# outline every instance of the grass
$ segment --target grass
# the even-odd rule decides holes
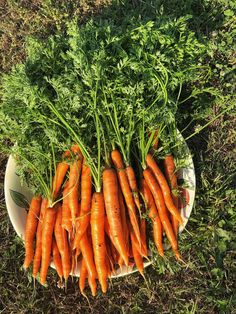
[[[235,155],[236,121],[234,107],[212,123],[200,133],[191,138],[188,143],[194,158],[197,178],[197,191],[195,205],[187,227],[180,240],[180,247],[186,264],[177,264],[171,256],[163,262],[158,260],[145,271],[147,283],[137,274],[114,280],[110,284],[109,292],[104,296],[100,293],[93,299],[88,292],[89,302],[80,295],[77,285],[70,281],[66,292],[62,289],[58,288],[54,271],[50,271],[47,288],[42,287],[36,283],[35,289],[30,276],[21,269],[23,261],[23,248],[12,227],[5,206],[3,187],[4,174],[7,157],[0,155],[1,170],[0,197],[0,313],[125,313],[235,313],[236,297],[235,283],[236,265],[236,217],[234,209],[236,204],[235,195]],[[205,64],[210,65],[212,73],[206,85],[222,96],[217,98],[205,94],[184,104],[178,113],[180,130],[189,124],[184,133],[186,137],[194,132],[221,112],[233,104],[233,98],[235,67],[235,50],[232,45],[235,32],[234,1],[220,0],[211,1],[205,0],[199,1],[187,0],[147,1],[148,3],[136,1],[114,1],[111,7],[109,1],[67,1],[20,1],[6,0],[2,7],[1,36],[2,71],[7,72],[17,62],[24,60],[24,49],[27,36],[32,35],[45,38],[56,30],[63,30],[66,21],[78,15],[82,23],[91,14],[109,15],[117,19],[122,23],[129,11],[133,10],[144,17],[152,14],[167,15],[173,18],[190,14],[189,26],[201,37],[209,43],[209,49]]]

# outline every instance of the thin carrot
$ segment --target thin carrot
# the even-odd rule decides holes
[[[130,228],[130,232],[131,244],[133,256],[136,266],[141,275],[143,276],[144,265],[143,264],[143,259],[137,248],[139,245],[139,243],[138,243],[133,230],[132,229],[131,225]]]
[[[122,193],[119,187],[118,197],[119,195],[119,202],[120,206],[121,214],[122,230],[124,235],[125,245],[128,256],[129,254],[129,233],[128,226],[127,222],[126,209]],[[118,262],[119,266],[122,266],[123,262],[123,260],[121,256],[120,255]]]
[[[129,166],[125,168],[125,169],[127,176],[130,187],[134,198],[134,201],[138,209],[140,210],[141,205],[140,204],[139,194],[137,182],[134,170],[132,166]]]
[[[91,218],[91,227],[92,241],[94,254],[94,258],[99,281],[101,285],[103,293],[106,293],[107,289],[107,284],[106,280],[107,278],[106,255],[105,237],[104,226],[105,207],[104,203],[103,192],[95,192],[92,197]]]
[[[87,276],[87,269],[86,264],[84,258],[82,258],[80,270],[79,285],[81,293],[84,294],[84,290]]]
[[[89,273],[88,275],[88,282],[93,296],[96,296],[97,285],[96,282],[96,278],[93,278],[89,276]]]
[[[54,228],[54,232],[57,244],[61,257],[62,262],[63,274],[66,282],[68,278],[71,271],[71,259],[69,245],[68,241],[67,232],[66,230],[62,228],[62,208],[60,204],[58,204],[58,205],[55,224]]]
[[[52,238],[56,217],[57,209],[59,205],[57,203],[54,207],[50,207],[46,208],[44,217],[43,221],[42,232],[42,256],[40,274],[40,281],[42,285],[44,285],[46,281],[47,271],[50,264],[51,253],[52,243]]]
[[[121,219],[121,214],[118,193],[118,185],[116,173],[114,169],[110,168],[103,171],[103,189],[105,204],[106,211],[112,237],[116,248],[119,253],[123,259],[126,265],[128,266],[128,256],[127,249],[125,243]]]
[[[57,166],[55,176],[53,180],[53,197],[55,198],[57,197],[66,174],[69,167],[69,164],[65,162],[59,162]]]
[[[76,248],[79,244],[80,240],[85,232],[88,226],[89,226],[90,218],[91,202],[92,186],[92,182],[90,169],[86,163],[86,162],[84,158],[83,162],[81,178],[81,197],[80,212],[80,216],[77,223],[77,227],[75,239],[73,244],[73,248]]]
[[[141,247],[141,239],[138,221],[136,214],[136,209],[133,197],[130,186],[128,180],[126,172],[124,168],[124,166],[121,154],[118,150],[113,150],[111,154],[111,157],[114,164],[117,170],[118,177],[121,189],[124,196],[128,211],[130,219],[130,221],[134,230],[134,232],[138,241]]]
[[[42,200],[41,196],[34,196],[32,199],[27,217],[25,231],[25,258],[23,266],[26,270],[28,268],[34,256],[34,239],[36,234],[39,217],[40,213],[41,201]]]
[[[165,175],[169,184],[171,191],[172,197],[174,204],[178,210],[178,197],[173,191],[177,190],[178,186],[177,181],[177,177],[175,171],[175,164],[174,160],[173,155],[169,154],[164,159],[163,163],[164,165]],[[176,219],[174,215],[171,215],[171,219],[173,228],[176,236],[177,238],[178,232],[179,224],[177,219]]]
[[[55,266],[57,273],[61,280],[62,280],[63,275],[63,271],[61,258],[55,238],[53,240],[52,246],[53,258],[53,262]]]
[[[77,161],[76,159],[70,166],[69,180],[68,187],[69,194],[68,195],[68,202],[71,212],[72,226],[76,226],[76,219],[79,214],[79,200],[78,202],[79,194],[78,188],[79,186],[79,180],[81,171],[82,163],[82,157],[79,157]]]
[[[141,189],[141,193],[142,193],[146,203],[148,211],[148,215],[151,220],[152,220],[153,228],[153,238],[157,249],[160,256],[164,256],[164,253],[162,239],[162,233],[163,233],[161,221],[159,217],[155,203],[153,197],[149,188],[145,180],[143,178],[142,180]]]
[[[174,204],[172,198],[170,189],[166,180],[163,174],[157,164],[153,158],[151,154],[148,154],[146,158],[146,161],[148,166],[152,171],[162,191],[164,199],[166,206],[172,215],[176,217],[180,224],[183,224],[183,220],[178,210]]]
[[[71,213],[69,205],[69,201],[68,194],[69,194],[68,181],[65,186],[63,191],[62,208],[62,227],[70,233],[72,230],[72,226]]]
[[[37,228],[36,239],[36,245],[34,257],[33,262],[33,267],[32,274],[33,278],[37,278],[36,277],[40,268],[42,252],[42,225],[43,219],[47,205],[47,199],[45,198],[43,198],[41,204],[40,215],[38,224]]]
[[[143,175],[148,186],[153,196],[161,221],[167,237],[171,245],[176,257],[179,259],[180,255],[178,251],[178,246],[176,238],[170,222],[168,216],[167,211],[162,192],[151,170],[150,169],[146,169],[143,171]]]
[[[97,273],[94,261],[92,245],[88,237],[87,232],[85,232],[80,241],[80,247],[83,257],[83,259],[86,265],[86,267],[90,277],[92,278],[96,278],[97,274]]]

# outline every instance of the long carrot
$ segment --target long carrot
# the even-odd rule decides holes
[[[116,173],[114,169],[109,168],[103,171],[103,189],[105,204],[106,211],[112,237],[116,248],[119,253],[123,259],[126,265],[128,266],[128,255],[125,244],[124,236],[122,228],[121,216],[119,200],[118,193],[118,185]]]
[[[138,221],[136,214],[136,209],[133,197],[128,180],[126,172],[124,168],[123,160],[121,155],[119,151],[117,150],[113,150],[111,154],[111,157],[114,164],[117,170],[118,177],[121,189],[124,196],[128,211],[130,219],[130,221],[134,230],[134,232],[138,241],[141,247],[141,239]]]
[[[162,231],[163,233],[161,221],[159,217],[155,203],[153,197],[149,188],[145,180],[143,178],[142,180],[141,189],[141,193],[142,193],[146,203],[148,211],[148,215],[151,220],[152,220],[153,228],[153,238],[157,249],[160,256],[164,256],[164,253],[162,239]]]
[[[86,162],[84,158],[83,162],[81,178],[81,197],[80,212],[80,216],[77,223],[77,227],[76,234],[73,246],[73,248],[76,248],[79,244],[80,240],[85,232],[88,226],[89,226],[90,218],[91,202],[92,186],[92,182],[90,169],[86,163]]]
[[[96,296],[97,285],[96,282],[96,278],[93,278],[89,276],[89,273],[88,275],[88,282],[93,296]]]
[[[139,243],[138,243],[133,230],[132,229],[131,225],[130,228],[130,232],[131,244],[133,256],[136,266],[141,275],[143,276],[144,265],[143,264],[143,259],[137,248],[139,245]]]
[[[34,196],[32,199],[27,217],[25,231],[25,257],[23,266],[26,270],[28,268],[34,256],[34,239],[36,234],[40,211],[41,204],[41,200],[42,200],[41,196]]]
[[[53,197],[55,198],[57,197],[66,174],[69,167],[69,164],[65,162],[59,162],[57,166],[55,176],[53,180]]]
[[[76,159],[70,166],[69,180],[68,187],[69,194],[68,195],[68,202],[71,212],[72,226],[76,226],[76,219],[79,214],[79,200],[78,202],[79,194],[79,189],[78,191],[79,184],[79,180],[81,171],[82,163],[82,157],[79,157],[77,161]]]
[[[178,220],[180,224],[183,224],[183,220],[178,210],[174,204],[172,198],[170,189],[166,180],[163,174],[157,164],[153,158],[151,154],[148,154],[146,158],[146,161],[148,166],[152,171],[162,191],[164,199],[166,206],[172,215]]]
[[[90,277],[92,278],[96,278],[97,277],[97,273],[96,268],[94,263],[94,259],[93,254],[92,245],[89,240],[87,233],[88,232],[85,232],[80,241],[80,247],[86,267]]]
[[[130,187],[133,194],[134,200],[135,203],[138,209],[140,210],[141,205],[140,204],[139,194],[137,182],[134,170],[132,166],[129,166],[125,168],[125,169],[127,176]]]
[[[91,229],[93,248],[94,254],[94,258],[99,281],[101,285],[103,293],[106,293],[107,289],[107,284],[106,280],[107,278],[106,255],[105,239],[104,224],[105,208],[103,194],[102,192],[95,192],[92,197],[91,218]]]
[[[68,181],[64,188],[63,192],[62,207],[62,227],[69,233],[71,233],[72,229],[71,211],[69,205],[69,201],[68,194],[69,194]]]
[[[79,285],[81,293],[84,294],[84,290],[87,276],[87,269],[86,264],[84,258],[82,258],[80,270]]]
[[[162,192],[155,178],[150,169],[146,169],[143,171],[143,175],[148,186],[153,196],[161,221],[167,237],[170,242],[171,245],[176,257],[179,259],[180,255],[178,251],[178,246],[176,238],[170,222],[168,216],[167,211]]]
[[[178,210],[178,197],[173,191],[178,189],[177,179],[175,171],[175,164],[174,160],[173,155],[169,154],[164,159],[163,163],[164,165],[165,175],[168,181],[169,185],[171,189],[172,198],[175,206]],[[176,236],[177,238],[178,232],[179,224],[177,219],[176,219],[174,215],[171,215],[171,219],[173,227]]]
[[[53,262],[55,266],[57,273],[61,280],[62,280],[63,275],[63,271],[61,258],[55,238],[53,240],[52,246],[53,258]]]
[[[43,219],[47,205],[47,199],[45,198],[43,198],[41,204],[40,215],[38,224],[37,228],[36,239],[36,245],[34,257],[33,262],[33,267],[32,274],[33,278],[37,278],[36,277],[40,268],[42,252],[42,225]]]
[[[46,208],[44,217],[43,221],[42,232],[42,256],[40,274],[40,281],[42,285],[44,285],[46,281],[47,271],[50,264],[51,253],[52,243],[52,238],[56,216],[58,205],[57,203],[54,207],[50,207]]]
[[[122,193],[119,187],[119,201],[121,213],[122,229],[124,236],[126,251],[128,255],[129,249],[129,230],[127,222],[126,210]],[[121,260],[120,263],[118,264],[121,264]]]
[[[71,257],[68,240],[67,232],[66,230],[62,228],[62,208],[60,204],[58,204],[56,218],[54,229],[55,238],[57,243],[58,248],[60,253],[62,262],[63,274],[66,282],[68,278],[71,271]]]

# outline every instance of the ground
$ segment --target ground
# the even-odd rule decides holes
[[[180,240],[180,247],[185,263],[176,263],[172,257],[160,265],[160,260],[145,271],[146,281],[138,274],[114,280],[110,283],[109,292],[103,296],[100,291],[94,299],[88,292],[88,300],[81,295],[75,280],[68,283],[67,291],[58,288],[54,271],[50,271],[47,288],[41,287],[37,282],[35,287],[31,278],[21,267],[23,262],[23,248],[11,225],[5,206],[3,187],[4,175],[7,156],[0,155],[0,254],[1,258],[0,269],[0,313],[163,313],[235,313],[236,290],[235,288],[236,262],[235,228],[236,224],[235,205],[235,161],[236,151],[235,146],[236,130],[235,107],[213,121],[218,114],[233,104],[233,79],[235,72],[235,50],[232,45],[235,34],[235,26],[234,1],[221,0],[207,1],[179,1],[168,1],[150,1],[150,8],[160,14],[165,14],[175,17],[191,14],[191,27],[197,34],[206,36],[212,44],[212,56],[205,62],[211,64],[215,75],[208,84],[222,93],[222,102],[212,103],[209,99],[210,113],[204,114],[208,99],[199,99],[200,105],[194,108],[182,108],[179,113],[180,119],[179,127],[181,131],[187,123],[191,122],[183,133],[186,137],[209,122],[212,122],[199,133],[189,139],[188,144],[192,153],[196,170],[197,184],[196,198],[193,211],[186,229]],[[1,63],[2,72],[8,72],[14,64],[24,60],[26,38],[30,35],[46,38],[58,29],[63,29],[66,20],[78,15],[81,23],[91,15],[100,14],[112,4],[109,0],[86,1],[59,1],[39,0],[27,1],[1,0],[1,39],[0,46],[2,58]],[[134,11],[139,8],[140,1],[113,1],[117,7],[133,6]]]

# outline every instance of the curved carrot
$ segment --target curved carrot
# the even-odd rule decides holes
[[[57,203],[54,207],[50,207],[46,208],[44,217],[43,221],[42,232],[42,256],[40,274],[40,281],[42,285],[44,285],[46,281],[47,271],[50,264],[51,253],[52,243],[52,238],[56,216],[58,205]]]
[[[80,212],[80,216],[77,223],[77,228],[75,238],[73,245],[73,249],[80,245],[79,244],[80,240],[88,227],[90,222],[90,215],[89,213],[91,209],[91,203],[92,185],[92,181],[90,169],[86,163],[84,158],[83,162],[81,178],[81,195]]]
[[[81,293],[83,294],[83,293],[85,286],[87,275],[87,271],[86,264],[84,258],[82,258],[80,270],[79,285]]]
[[[128,256],[125,244],[125,242],[122,227],[121,216],[118,193],[118,185],[116,173],[114,169],[109,168],[103,171],[103,189],[105,204],[106,211],[112,237],[116,248],[119,253],[123,259],[126,265],[128,266]]]
[[[91,229],[93,249],[94,253],[94,257],[98,278],[102,288],[103,293],[106,293],[107,289],[107,284],[106,280],[107,278],[106,255],[105,237],[104,228],[104,224],[105,208],[103,194],[102,192],[95,192],[92,197],[91,218]]]
[[[59,162],[57,166],[55,176],[53,180],[53,197],[55,198],[57,197],[66,174],[69,167],[68,163],[64,162]]]
[[[162,240],[162,233],[163,233],[161,221],[159,217],[155,203],[153,197],[149,188],[145,180],[143,178],[142,180],[141,189],[141,193],[142,193],[146,203],[148,211],[148,215],[151,220],[152,220],[153,228],[153,238],[157,249],[160,256],[164,256],[164,252]]]
[[[162,192],[155,178],[150,169],[146,169],[143,171],[143,175],[148,186],[153,196],[161,221],[167,237],[171,245],[176,257],[179,259],[180,255],[178,251],[178,246],[175,235],[173,231],[172,226],[169,220],[166,207],[163,196]]]
[[[178,210],[174,204],[171,196],[171,192],[167,182],[163,174],[157,164],[153,158],[151,154],[148,154],[146,158],[146,161],[148,166],[152,171],[162,191],[164,199],[166,206],[170,212],[179,222],[179,223],[183,224],[183,220]]]
[[[138,221],[136,214],[136,210],[134,201],[133,197],[128,180],[126,172],[124,168],[123,160],[121,155],[119,151],[117,150],[113,150],[111,154],[111,157],[114,164],[117,170],[118,177],[121,189],[124,196],[128,211],[130,219],[130,221],[134,230],[134,232],[138,241],[141,247],[141,239]]]
[[[71,212],[72,226],[75,226],[76,222],[76,219],[79,213],[79,200],[78,202],[79,194],[79,189],[78,191],[79,184],[79,180],[81,171],[82,163],[82,158],[79,158],[76,162],[76,160],[70,165],[70,169],[68,185],[68,193],[69,191],[68,198],[68,202]]]
[[[68,194],[69,194],[68,181],[64,188],[63,192],[62,207],[62,227],[70,233],[71,233],[72,229],[71,211],[69,205],[69,201]]]
[[[87,232],[85,232],[80,241],[80,247],[86,267],[90,277],[92,278],[96,278],[97,274],[96,269],[94,262],[93,252],[92,248],[92,244],[90,242],[88,237]]]
[[[135,203],[138,209],[140,210],[141,205],[140,204],[139,193],[138,189],[137,182],[134,170],[132,166],[129,166],[125,168],[125,169],[127,176],[130,187],[133,194],[134,200]]]
[[[33,262],[33,267],[32,274],[33,278],[37,278],[36,277],[40,268],[42,252],[42,225],[43,219],[47,205],[47,199],[43,198],[41,204],[40,215],[38,224],[37,228],[36,239],[36,245],[34,257]]]
[[[61,258],[60,253],[58,249],[58,247],[55,239],[53,239],[52,247],[53,257],[53,262],[56,269],[57,273],[61,280],[62,280],[63,275],[63,271]]]
[[[69,246],[67,234],[66,230],[62,228],[62,208],[60,204],[58,204],[56,218],[55,222],[54,231],[55,237],[59,251],[61,256],[63,272],[63,276],[67,282],[67,280],[71,271],[71,259]]]
[[[40,213],[41,201],[42,200],[41,196],[34,196],[32,199],[27,217],[25,231],[25,257],[23,266],[26,270],[28,268],[34,256],[34,239],[36,234],[39,217]]]
[[[138,248],[139,244],[137,241],[137,240],[131,226],[130,227],[130,232],[131,244],[133,256],[136,266],[141,275],[143,276],[144,265],[143,264],[143,259],[137,248]]]
[[[178,187],[176,174],[175,173],[175,164],[173,156],[170,154],[164,158],[163,164],[164,164],[165,175],[168,181],[171,191],[176,190],[177,190]],[[179,224],[177,219],[176,219],[174,215],[171,215],[171,219],[173,227],[176,236],[177,238],[178,232]],[[178,210],[178,198],[172,191],[172,197],[174,204]]]

